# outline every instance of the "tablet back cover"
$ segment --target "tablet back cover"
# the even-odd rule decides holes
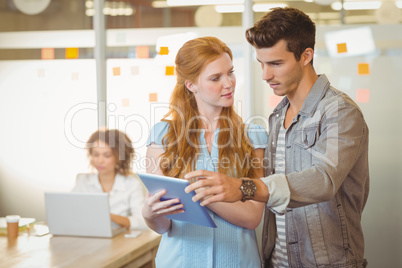
[[[175,198],[179,198],[181,202],[184,206],[184,213],[175,214],[166,216],[168,218],[174,220],[215,228],[217,227],[212,219],[209,214],[206,207],[201,206],[199,201],[195,202],[192,201],[192,198],[195,194],[195,192],[187,193],[183,190],[190,184],[187,180],[174,178],[170,177],[151,174],[137,173],[141,179],[148,190],[152,195],[162,190],[166,190],[168,192],[160,199],[163,200],[171,199]]]

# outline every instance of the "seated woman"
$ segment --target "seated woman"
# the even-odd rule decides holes
[[[97,170],[98,173],[78,174],[76,184],[72,191],[75,192],[104,192],[109,194],[109,200],[111,215],[111,221],[128,229],[145,229],[147,228],[141,213],[144,200],[144,188],[138,176],[131,171],[131,164],[134,151],[130,138],[124,133],[118,130],[100,129],[91,135],[86,144],[86,147],[91,166]]]

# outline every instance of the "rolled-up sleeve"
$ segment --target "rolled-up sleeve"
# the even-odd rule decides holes
[[[267,203],[267,207],[276,214],[282,215],[286,212],[286,208],[287,208],[290,201],[290,194],[289,185],[286,178],[285,174],[274,174],[267,177],[261,178],[261,179],[268,188],[269,194],[269,199]]]

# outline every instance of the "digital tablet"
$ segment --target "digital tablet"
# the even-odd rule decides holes
[[[216,225],[210,216],[206,208],[200,205],[200,201],[194,202],[193,203],[192,198],[195,194],[195,192],[186,193],[184,189],[190,184],[187,180],[174,178],[170,177],[151,174],[137,173],[140,178],[148,190],[152,195],[162,190],[166,190],[168,192],[160,200],[166,200],[175,198],[179,198],[181,203],[184,205],[184,213],[175,214],[166,216],[168,218],[174,220],[215,228],[217,227]]]

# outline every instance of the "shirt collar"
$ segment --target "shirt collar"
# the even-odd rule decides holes
[[[112,190],[125,190],[125,182],[124,184],[125,177],[122,175],[118,173],[117,173],[115,178],[114,185],[113,184]],[[99,183],[99,178],[97,173],[93,173],[95,174],[91,174],[89,182],[89,184],[100,187],[101,189],[100,181]]]
[[[309,92],[306,98],[303,103],[303,105],[300,111],[299,110],[299,115],[308,116],[312,117],[318,105],[324,94],[325,94],[329,87],[329,81],[326,76],[325,74],[320,74],[318,78]],[[273,112],[276,112],[280,110],[286,106],[289,102],[286,96],[282,99],[282,100],[277,106],[274,110]]]
[[[306,116],[312,117],[314,114],[319,103],[325,94],[329,87],[329,82],[325,74],[321,74],[316,81],[307,96],[303,103],[303,105],[300,111],[299,110],[299,114]]]

